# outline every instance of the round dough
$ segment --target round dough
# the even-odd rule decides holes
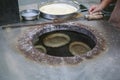
[[[48,47],[60,47],[67,44],[68,42],[69,44],[70,39],[68,35],[61,33],[53,33],[55,34],[51,34],[45,37],[43,40],[44,45]]]
[[[46,5],[40,7],[39,10],[44,13],[54,15],[64,15],[76,12],[78,9],[75,7],[69,4],[61,3],[55,3]]]
[[[36,45],[35,48],[37,49],[42,53],[47,53],[47,52],[46,48],[41,45]]]
[[[71,54],[76,55],[80,55],[85,53],[91,50],[91,48],[89,46],[82,42],[79,42],[75,41],[77,42],[72,42],[69,47],[69,52],[70,50]]]

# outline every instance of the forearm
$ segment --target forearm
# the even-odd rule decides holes
[[[102,0],[101,4],[100,5],[102,9],[103,9],[108,6],[111,2],[115,1],[116,0]]]
[[[96,12],[102,11],[104,9],[111,3],[117,1],[115,0],[101,0],[101,3],[100,4],[91,6],[89,10],[89,13],[92,14]]]

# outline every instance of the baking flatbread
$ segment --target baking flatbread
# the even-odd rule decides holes
[[[47,53],[47,52],[46,48],[41,45],[36,45],[35,48],[37,49],[42,53]]]
[[[76,55],[80,55],[85,53],[91,50],[91,48],[89,46],[82,42],[79,42],[75,41],[77,42],[72,42],[69,47],[69,52],[70,50],[71,54]]]
[[[55,34],[51,34],[45,37],[43,40],[44,45],[48,47],[54,47],[52,48],[56,47],[60,47],[67,44],[68,42],[69,44],[70,39],[68,35],[61,33],[53,33]]]

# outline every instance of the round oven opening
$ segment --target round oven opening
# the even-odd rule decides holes
[[[84,28],[82,28],[75,26],[61,25],[57,25],[53,27],[45,27],[41,30],[40,31],[37,36],[37,38],[34,38],[33,39],[34,44],[35,48],[39,50],[40,51],[42,52],[40,53],[44,53],[51,56],[62,57],[70,57],[77,56],[86,54],[86,53],[94,48],[96,44],[96,39],[94,35],[88,30]],[[36,35],[34,36],[36,37]],[[37,45],[37,48],[36,47]]]
[[[18,47],[23,53],[26,57],[32,60],[37,62],[46,63],[54,65],[59,64],[75,64],[79,63],[85,59],[92,58],[93,58],[93,56],[98,54],[105,50],[105,42],[104,37],[102,37],[100,33],[99,33],[95,30],[94,30],[89,27],[79,24],[44,24],[46,25],[41,25],[36,27],[36,28],[31,29],[22,35],[23,36],[19,38],[18,43]]]

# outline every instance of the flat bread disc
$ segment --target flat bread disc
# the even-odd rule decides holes
[[[64,45],[65,45],[70,42],[70,37],[68,35],[61,33],[53,33],[55,34],[51,34],[45,37],[43,40],[44,45],[48,47],[54,47],[52,48],[56,47],[60,47]]]
[[[47,53],[47,52],[46,48],[41,45],[36,45],[35,48],[37,49],[42,53]]]
[[[79,42],[75,41],[77,42],[72,42],[69,47],[69,52],[70,50],[71,54],[76,55],[80,55],[85,53],[91,50],[91,48],[89,46],[82,42]]]

